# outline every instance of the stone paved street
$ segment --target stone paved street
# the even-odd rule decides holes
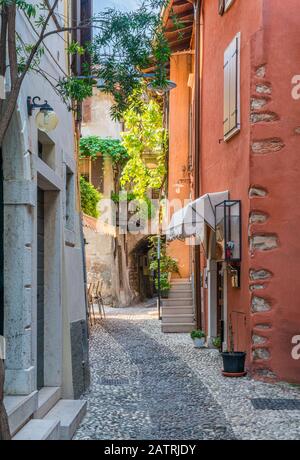
[[[155,308],[142,306],[128,309],[108,309],[107,320],[93,328],[90,346],[91,352],[92,384],[90,390],[83,398],[88,400],[88,413],[76,434],[75,439],[96,440],[133,440],[150,439],[154,440],[223,439],[300,439],[300,410],[268,410],[254,409],[251,398],[291,399],[300,401],[300,389],[286,384],[271,385],[251,380],[247,378],[235,380],[222,377],[220,356],[216,350],[195,350],[188,334],[162,334]]]

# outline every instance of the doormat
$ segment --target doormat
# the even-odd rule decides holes
[[[300,400],[296,399],[275,399],[261,398],[257,398],[255,399],[251,399],[251,402],[253,406],[256,410],[274,410],[272,411],[281,410],[299,410],[300,412]]]

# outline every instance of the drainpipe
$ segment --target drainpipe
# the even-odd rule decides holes
[[[195,82],[195,103],[194,107],[195,117],[194,160],[195,167],[194,170],[194,190],[195,198],[200,197],[201,191],[200,169],[201,165],[201,134],[200,130],[201,116],[201,55],[200,57],[201,49],[201,22],[202,0],[196,0],[194,4],[195,12]],[[202,316],[201,280],[201,256],[200,245],[195,246],[194,259],[194,274],[195,280],[194,285],[195,293],[194,293],[196,308],[196,316],[197,328],[202,329],[203,325]]]
[[[3,163],[3,159],[2,150],[0,147],[0,336],[4,334],[4,200],[3,191],[4,186]]]

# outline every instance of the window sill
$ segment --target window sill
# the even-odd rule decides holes
[[[230,132],[224,136],[224,141],[227,142],[233,137],[239,133],[241,129],[240,125],[239,125]]]

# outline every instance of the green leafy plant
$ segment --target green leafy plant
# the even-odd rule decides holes
[[[218,349],[221,350],[222,344],[222,340],[220,336],[219,336],[215,338],[214,338],[212,342],[213,346]]]
[[[84,213],[95,218],[99,217],[99,212],[97,208],[98,204],[101,199],[101,195],[94,187],[94,186],[87,181],[81,176],[80,181],[81,203],[82,209]]]
[[[150,189],[161,189],[165,183],[166,171],[167,133],[163,126],[163,117],[162,110],[158,102],[152,100],[142,101],[143,91],[140,91],[135,95],[140,97],[139,106],[138,111],[136,108],[136,103],[135,99],[131,99],[132,104],[128,110],[124,113],[124,119],[126,130],[122,135],[122,143],[126,150],[129,158],[123,169],[121,177],[121,185],[126,188],[132,191],[138,199],[146,199]],[[155,158],[156,164],[156,168],[150,168],[147,164],[146,158],[149,153]]]
[[[195,330],[191,332],[191,337],[194,341],[194,339],[199,339],[206,338],[206,335],[204,331],[200,330]]]
[[[155,286],[157,290],[160,288],[160,291],[163,293],[167,293],[171,289],[171,285],[169,281],[169,274],[167,273],[162,273],[160,279],[160,286],[159,285],[158,279],[156,276],[155,281]]]
[[[167,245],[165,241],[161,241],[160,267],[160,285],[161,291],[169,291],[171,287],[169,280],[170,274],[175,273],[179,275],[179,268],[177,260],[171,257],[167,253]],[[155,273],[155,285],[158,290],[158,270],[159,266],[158,253],[158,236],[152,236],[148,238],[150,248],[149,255],[151,259],[151,262],[149,267],[151,271]]]
[[[92,158],[93,160],[97,159],[99,153],[106,157],[111,158],[113,164],[120,164],[120,166],[125,164],[129,157],[125,147],[122,144],[120,140],[116,139],[105,138],[101,138],[97,136],[87,136],[80,139],[80,152],[81,158]]]

